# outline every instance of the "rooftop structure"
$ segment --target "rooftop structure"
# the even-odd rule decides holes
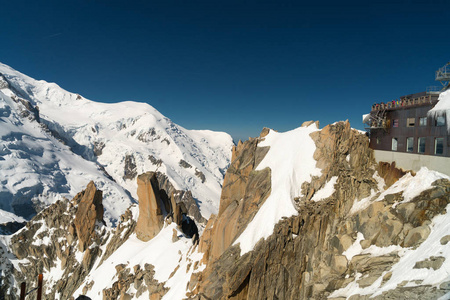
[[[370,140],[370,147],[375,150],[375,157],[381,161],[395,161],[401,168],[416,170],[423,166],[443,172],[450,175],[450,148],[449,123],[448,112],[441,110],[437,113],[429,113],[436,106],[442,106],[440,94],[446,95],[445,89],[450,91],[450,63],[448,63],[436,72],[436,80],[440,81],[444,87],[440,90],[428,90],[424,92],[402,96],[390,101],[372,104],[370,113],[362,117]]]
[[[440,68],[436,71],[436,78],[435,76],[436,81],[440,81],[443,86],[442,90],[440,91],[444,91],[450,88],[450,62],[447,63],[447,64]]]

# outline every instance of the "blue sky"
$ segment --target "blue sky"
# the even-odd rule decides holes
[[[450,1],[242,1],[105,1],[101,0],[29,1],[4,1],[0,26],[0,61],[35,78],[58,83],[61,87],[95,101],[112,102],[129,100],[147,102],[175,122],[189,129],[209,129],[229,132],[236,141],[258,135],[264,126],[283,131],[299,127],[305,120],[320,120],[321,126],[348,118],[354,128],[362,129],[361,115],[367,112],[373,102],[387,101],[405,94],[423,91],[434,83],[434,71],[450,60],[450,40],[448,36]]]

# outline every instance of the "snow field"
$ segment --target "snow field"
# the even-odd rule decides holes
[[[261,238],[265,239],[273,233],[274,226],[284,217],[289,217],[298,213],[297,212],[292,202],[295,197],[301,196],[301,186],[303,182],[311,180],[312,176],[317,176],[321,175],[321,170],[316,167],[316,162],[313,157],[316,147],[314,142],[309,134],[319,130],[314,123],[308,127],[302,127],[283,133],[279,133],[271,130],[263,142],[259,143],[258,146],[263,147],[269,146],[270,148],[265,157],[257,167],[256,170],[262,170],[267,167],[271,169],[271,193],[247,227],[244,231],[232,245],[240,244],[241,256],[253,249],[256,244]]]
[[[187,284],[193,271],[193,263],[202,259],[203,254],[195,252],[189,253],[192,248],[192,240],[184,237],[182,233],[176,228],[176,224],[172,223],[162,229],[158,235],[151,240],[147,242],[140,241],[134,234],[107,259],[99,267],[97,263],[91,272],[85,280],[85,283],[94,281],[92,288],[86,295],[94,299],[102,296],[103,289],[110,288],[117,279],[115,266],[119,264],[124,264],[132,270],[135,265],[140,265],[143,270],[146,263],[153,265],[155,273],[154,278],[160,282],[166,282],[165,286],[171,288],[163,299],[181,299],[185,296]],[[180,239],[174,243],[172,241],[173,229],[177,230]],[[84,283],[75,293],[76,297],[83,292]],[[180,265],[176,273],[170,278],[170,274]],[[139,299],[148,299],[148,293],[146,297],[142,295]],[[128,292],[135,292],[132,285]],[[186,267],[190,265],[189,269]]]

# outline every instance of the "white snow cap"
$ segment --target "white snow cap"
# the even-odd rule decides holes
[[[83,188],[92,179],[104,193],[106,214],[116,220],[137,197],[137,184],[133,176],[149,171],[159,171],[166,174],[176,189],[191,191],[193,196],[199,203],[201,215],[206,218],[218,211],[222,183],[225,172],[230,162],[233,143],[231,136],[225,133],[206,130],[188,130],[174,123],[148,104],[128,101],[110,104],[91,101],[77,94],[71,93],[52,83],[33,79],[5,65],[0,63],[0,71],[9,83],[9,87],[5,86],[0,91],[0,117],[6,121],[0,126],[0,176],[8,182],[0,186],[0,198],[2,191],[15,195],[23,188],[30,190],[34,188],[30,193],[37,194],[36,198],[49,199],[52,203],[63,196],[72,197]],[[12,97],[26,98],[33,105],[38,106],[41,122],[65,141],[67,146],[41,128],[40,124],[20,117],[21,107]],[[132,176],[125,176],[127,168],[132,170]],[[9,202],[5,210],[13,211]],[[20,202],[27,197],[17,197]],[[188,163],[179,164],[182,160]],[[108,179],[109,174],[113,180]]]

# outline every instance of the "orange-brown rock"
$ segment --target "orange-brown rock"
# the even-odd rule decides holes
[[[219,212],[214,222],[209,221],[199,245],[199,249],[206,254],[203,261],[214,260],[220,256],[234,241],[243,231],[249,222],[252,220],[258,209],[270,194],[271,188],[270,168],[259,171],[254,170],[262,160],[268,151],[268,147],[258,147],[258,143],[263,139],[261,137],[251,139],[245,142],[240,142],[233,148],[232,155],[232,162],[225,176],[220,202]],[[261,135],[267,135],[267,129],[264,129]]]
[[[79,199],[81,195],[81,200],[79,201],[74,223],[77,235],[79,242],[79,250],[83,251],[87,248],[92,234],[95,228],[96,221],[103,222],[103,216],[102,191],[97,189],[93,181],[91,181],[87,186],[86,190],[78,194],[74,199]]]
[[[139,215],[135,231],[138,238],[143,241],[148,241],[158,234],[162,228],[164,223],[164,217],[162,209],[162,203],[160,198],[158,184],[155,172],[148,172],[137,176],[137,182],[138,186],[137,191],[139,202]]]
[[[395,183],[396,181],[407,173],[410,172],[415,176],[414,172],[410,171],[406,171],[402,169],[397,168],[396,165],[395,161],[391,163],[385,162],[379,162],[377,169],[378,173],[385,181],[387,187],[388,187]]]
[[[386,247],[393,245],[416,247],[430,234],[429,221],[435,216],[446,212],[445,208],[450,202],[450,181],[444,179],[434,182],[431,189],[423,192],[409,202],[402,203],[402,193],[386,195],[383,200],[371,203],[368,207],[352,212],[353,203],[371,195],[371,190],[377,190],[377,181],[372,177],[377,167],[366,136],[350,128],[349,122],[338,122],[310,135],[317,147],[314,157],[322,169],[322,174],[314,177],[304,185],[303,195],[314,194],[333,176],[338,176],[334,194],[318,202],[308,200],[306,196],[296,199],[298,214],[281,220],[275,226],[272,235],[256,244],[253,250],[241,256],[239,245],[226,247],[225,251],[213,245],[219,244],[222,248],[231,242],[240,231],[240,218],[249,219],[257,208],[247,209],[241,199],[232,198],[234,193],[222,194],[220,214],[214,220],[210,220],[202,236],[199,249],[205,253],[204,260],[206,267],[201,274],[192,275],[189,286],[191,299],[327,299],[334,292],[356,281],[360,287],[367,287],[386,274],[399,259],[396,253],[373,257],[369,254],[363,254],[348,258],[342,253],[356,242],[357,233],[362,233],[365,239],[360,244],[364,249],[371,246]],[[237,187],[237,193],[251,202],[249,187],[241,187],[246,182],[250,185],[256,173],[253,168],[248,172],[246,163],[253,155],[244,153],[252,144],[252,140],[238,145],[235,150],[232,164],[227,174],[223,190]],[[416,286],[410,295],[420,294],[422,298],[436,299],[449,292],[429,286]],[[404,298],[406,289],[396,288],[383,293],[373,299],[395,299]],[[351,299],[368,299],[369,295],[353,295]],[[265,185],[254,185],[253,188],[267,190]],[[419,262],[428,267],[431,262]],[[256,197],[264,192],[253,192]],[[226,230],[234,230],[229,234]]]
[[[173,213],[173,220],[179,227],[182,223],[182,214],[181,203],[177,203],[174,196],[174,193],[172,193],[170,199],[170,201]]]

